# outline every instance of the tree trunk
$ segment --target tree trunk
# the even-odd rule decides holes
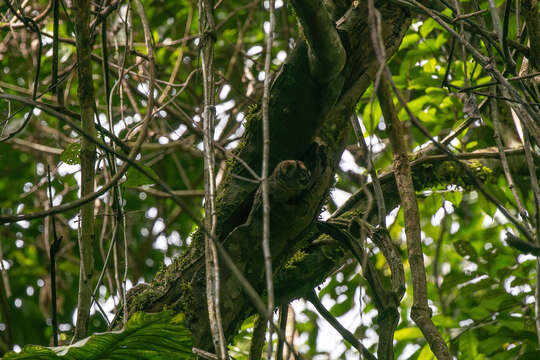
[[[318,50],[310,48],[308,40],[300,40],[275,78],[271,90],[269,111],[271,148],[270,169],[277,168],[272,177],[276,184],[271,191],[271,247],[277,303],[283,303],[303,295],[326,277],[340,260],[309,244],[315,230],[313,224],[326,200],[349,133],[349,118],[359,98],[369,86],[377,69],[377,61],[371,45],[364,2],[348,11],[336,2],[335,18],[342,17],[348,27],[338,33],[347,57],[341,71],[330,79],[320,74],[320,65],[316,72],[313,58]],[[256,196],[257,184],[242,180],[232,174],[249,177],[249,173],[239,161],[233,159],[229,164],[227,175],[218,189],[217,200],[218,220],[216,234],[240,270],[259,293],[263,294],[265,288],[263,258],[261,243],[261,213]],[[158,311],[166,307],[185,313],[196,347],[211,350],[211,339],[205,298],[204,249],[204,237],[202,231],[197,231],[187,254],[177,259],[157,274],[152,284],[129,297],[130,313],[137,310]],[[230,340],[246,317],[255,312],[238,281],[221,264],[221,302],[225,334]],[[258,107],[253,106],[246,118],[246,131],[235,153],[259,174],[262,154],[262,116]],[[378,1],[383,19],[383,34],[387,55],[391,56],[398,48],[410,21],[407,11],[389,4],[385,1]],[[292,284],[305,284],[305,288],[290,292]],[[340,255],[341,250],[336,248],[330,251]]]

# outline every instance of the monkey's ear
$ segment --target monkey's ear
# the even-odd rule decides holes
[[[285,179],[291,178],[294,173],[294,171],[296,167],[295,162],[292,160],[285,160],[278,164],[279,170],[278,176]]]
[[[297,181],[299,185],[303,186],[307,186],[309,184],[311,177],[311,173],[304,163],[301,161],[296,161],[296,172],[295,176],[297,177]]]

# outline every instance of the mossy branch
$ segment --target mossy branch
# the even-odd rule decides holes
[[[73,2],[73,9],[75,20],[76,43],[78,66],[78,97],[80,106],[82,131],[95,139],[94,112],[95,105],[92,72],[91,56],[92,50],[92,40],[89,23],[91,14],[89,1],[78,0]],[[79,245],[80,253],[80,268],[77,319],[73,342],[85,337],[87,333],[91,298],[91,284],[94,268],[93,250],[94,232],[94,202],[89,202],[81,206],[80,215]],[[95,144],[87,139],[82,137],[80,154],[81,172],[81,197],[94,193],[95,161]]]
[[[292,2],[299,20],[302,25],[304,34],[307,40],[309,48],[309,62],[311,74],[320,82],[325,83],[333,79],[340,73],[344,66],[346,61],[346,53],[338,33],[334,25],[326,8],[321,0],[293,0]]]

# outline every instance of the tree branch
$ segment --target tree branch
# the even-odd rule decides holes
[[[266,281],[267,301],[268,312],[272,313],[274,309],[275,303],[271,252],[270,245],[270,192],[269,176],[270,154],[270,126],[269,113],[270,91],[270,68],[272,56],[274,24],[274,0],[269,0],[269,31],[266,41],[266,52],[264,70],[265,74],[262,105],[262,130],[263,142],[261,172],[261,191],[263,212],[262,213],[262,246],[264,257],[265,277]],[[273,347],[272,334],[273,328],[269,324],[269,339],[267,349],[267,358],[271,360]]]
[[[309,48],[309,62],[311,73],[319,82],[324,83],[328,82],[334,78],[340,73],[344,66],[346,61],[346,53],[336,29],[330,18],[325,6],[321,0],[291,0],[302,26]]]
[[[276,302],[286,302],[303,297],[306,293],[319,284],[330,274],[342,265],[347,257],[344,254],[341,244],[336,241],[332,241],[328,235],[316,232],[308,238],[309,244],[300,250],[298,259],[292,261],[286,269],[280,269],[275,277],[276,291]],[[470,178],[459,167],[451,166],[452,162],[447,155],[430,155],[410,162],[415,189],[419,191],[439,185],[441,178],[458,179],[464,180],[459,185],[467,189],[473,185]],[[360,215],[365,217],[372,223],[377,223],[377,210],[373,208],[369,214],[363,214],[367,202],[364,189],[360,189],[348,199],[348,201],[332,214],[331,219],[341,220]],[[490,172],[493,177],[503,173],[499,158],[499,152],[495,149],[490,149],[467,154],[458,154],[457,156],[467,161],[475,159],[480,160],[485,168],[475,168],[478,176],[485,179],[485,175]],[[382,171],[379,178],[385,198],[387,212],[391,211],[399,205],[399,198],[393,170]],[[511,171],[516,174],[527,174],[528,172],[523,149],[511,149],[505,151],[506,155],[510,159],[509,164]]]
[[[223,330],[220,303],[220,273],[217,249],[211,238],[215,237],[217,224],[216,203],[215,163],[214,134],[214,128],[216,119],[215,100],[214,59],[215,27],[213,8],[213,1],[205,0],[199,0],[199,33],[202,43],[201,51],[203,80],[204,100],[203,126],[204,166],[204,180],[205,198],[204,209],[205,213],[204,224],[209,233],[205,233],[205,264],[206,286],[206,299],[213,344],[219,360],[224,360],[228,359],[227,347]]]
[[[356,338],[353,334],[340,324],[338,320],[325,308],[319,299],[316,293],[313,290],[306,295],[306,299],[311,302],[324,319],[338,331],[340,335],[362,354],[366,359],[371,360],[377,360],[377,358]]]
[[[408,160],[403,128],[398,118],[393,104],[392,95],[384,77],[389,73],[384,72],[383,79],[379,85],[379,91],[378,95],[394,156],[394,168],[397,186],[401,199],[405,222],[408,256],[411,269],[411,274],[413,286],[413,304],[411,312],[411,317],[421,330],[429,344],[431,349],[438,359],[453,359],[444,340],[431,319],[432,312],[428,304],[427,285],[421,238],[420,216],[409,162]]]
[[[93,84],[91,59],[92,45],[90,27],[90,1],[76,0],[73,5],[75,21],[76,41],[78,65],[78,95],[81,112],[81,118],[82,130],[92,138],[95,138],[94,113],[95,102]],[[81,205],[80,212],[79,247],[80,253],[80,265],[77,318],[73,340],[74,342],[86,337],[88,326],[91,297],[90,287],[93,276],[94,266],[93,244],[95,239],[94,228],[94,202],[89,202]],[[95,144],[82,137],[80,154],[81,174],[81,198],[94,193],[95,159]]]
[[[537,69],[535,70],[540,70],[540,16],[539,11],[538,0],[521,0],[523,12],[525,19],[527,27],[527,34],[529,35],[530,47],[531,49],[529,59],[531,63]]]

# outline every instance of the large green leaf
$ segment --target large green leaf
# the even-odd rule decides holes
[[[143,185],[151,184],[153,182],[138,170],[132,167],[130,167],[127,172],[126,175],[127,180],[125,181],[124,186],[129,187],[135,187]],[[142,165],[142,166],[147,172],[156,177],[158,177],[154,170],[148,166]]]
[[[75,360],[94,359],[145,359],[149,360],[158,359],[194,359],[196,355],[192,354],[192,341],[190,332],[183,324],[184,316],[181,314],[174,316],[171,310],[159,313],[149,314],[140,312],[132,315],[128,322],[125,330],[102,333],[97,333],[70,346],[62,346],[51,348],[34,345],[25,346],[21,353],[9,352],[4,359],[71,359]]]
[[[81,144],[77,142],[78,143],[73,143],[67,146],[64,150],[61,155],[61,160],[70,165],[75,165],[80,163],[79,154],[80,154]]]
[[[415,327],[410,327],[412,328],[405,328],[395,331],[394,336],[394,340],[400,341],[403,340],[409,340],[421,338],[423,336],[422,333],[419,328]]]

